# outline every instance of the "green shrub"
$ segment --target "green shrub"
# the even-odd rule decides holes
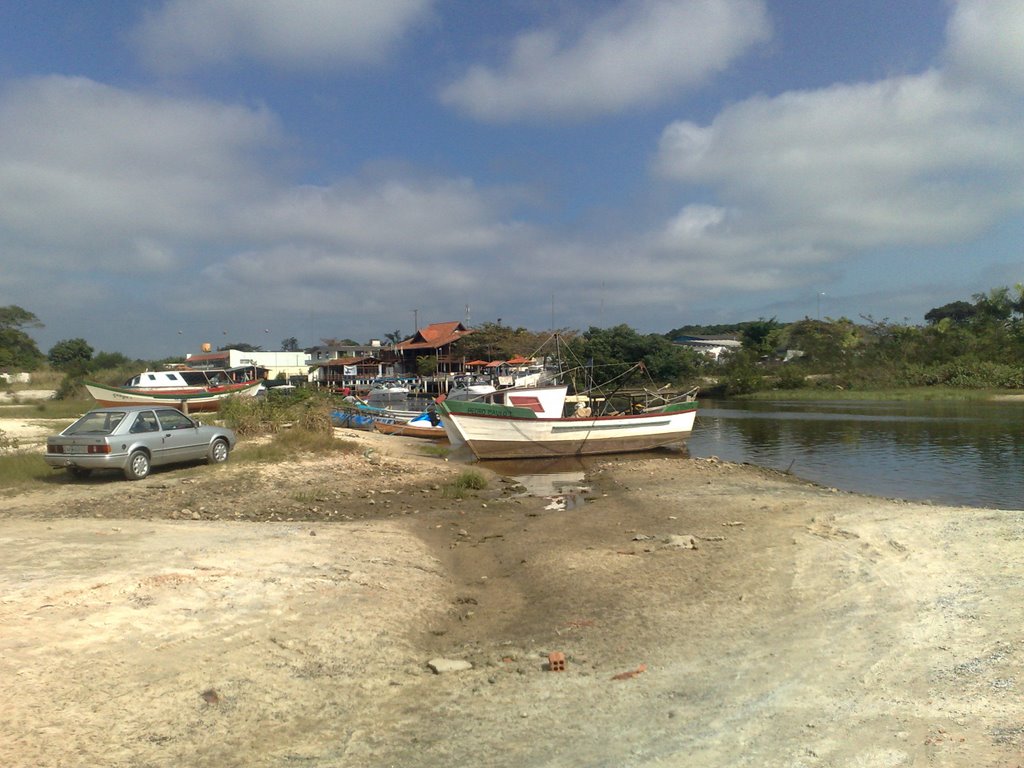
[[[481,490],[486,488],[488,483],[485,477],[479,472],[472,470],[466,470],[442,487],[442,495],[446,498],[452,498],[461,499],[466,497],[473,490]]]
[[[0,451],[17,450],[19,443],[18,439],[7,434],[5,430],[0,429]]]
[[[333,405],[328,395],[300,389],[290,394],[282,395],[272,391],[263,397],[230,397],[221,402],[219,415],[225,425],[244,436],[276,433],[287,425],[293,425],[307,431],[331,434],[333,429],[330,416]]]

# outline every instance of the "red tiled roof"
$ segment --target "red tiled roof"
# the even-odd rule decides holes
[[[435,349],[453,343],[473,331],[465,327],[460,321],[432,324],[418,330],[413,337],[395,345],[395,349],[399,350],[420,349]]]
[[[486,364],[486,367],[491,368],[501,367],[499,366],[505,365],[505,361],[493,361]]]
[[[508,364],[513,365],[519,365],[528,364],[532,362],[531,360],[524,357],[520,355],[516,355],[511,359],[507,361]]]
[[[474,361],[468,362],[464,365],[469,366],[486,366],[489,362],[482,360],[476,360]]]

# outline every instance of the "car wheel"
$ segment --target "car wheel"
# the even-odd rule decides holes
[[[127,479],[132,480],[141,480],[150,474],[150,460],[148,455],[144,451],[138,450],[130,454],[127,464],[124,469],[124,473]]]
[[[69,467],[67,470],[70,475],[75,479],[87,479],[91,474],[92,470],[90,469],[78,467]]]
[[[208,462],[214,464],[227,462],[229,453],[228,442],[222,439],[216,439],[211,445],[208,454]]]

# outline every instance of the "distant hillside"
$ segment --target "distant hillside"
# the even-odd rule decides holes
[[[665,333],[665,337],[671,340],[683,336],[740,336],[745,329],[756,323],[764,323],[763,319],[758,321],[747,321],[731,324],[705,325],[693,325],[683,326]],[[780,328],[786,324],[780,324]]]

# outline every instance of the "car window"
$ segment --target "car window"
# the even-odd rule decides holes
[[[159,428],[155,414],[151,411],[145,411],[139,413],[136,418],[130,429],[130,433],[141,433],[157,431]]]
[[[86,414],[64,431],[64,435],[87,434],[98,434],[103,435],[110,434],[124,418],[125,413],[119,411],[111,412],[97,411]]]
[[[194,427],[193,421],[177,410],[171,409],[162,409],[157,412],[161,427],[167,430],[188,429]]]

